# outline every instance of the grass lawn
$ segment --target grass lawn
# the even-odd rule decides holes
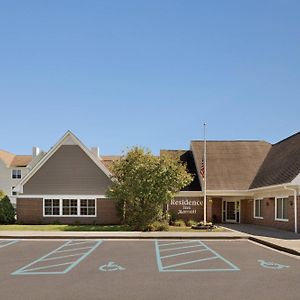
[[[123,225],[0,225],[0,231],[106,231],[104,232],[111,231],[131,231],[129,226]],[[188,227],[184,227],[170,226],[169,229],[170,232],[206,232],[204,231],[211,232],[217,232],[228,231],[222,228],[218,228],[211,230],[195,230]]]
[[[130,231],[130,227],[123,225],[0,225],[0,231],[54,231]]]

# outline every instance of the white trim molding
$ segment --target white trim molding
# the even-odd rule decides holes
[[[43,217],[48,218],[55,218],[59,217],[68,218],[74,217],[72,218],[85,218],[89,217],[92,218],[97,217],[97,198],[96,198],[89,196],[85,197],[79,196],[60,196],[60,197],[53,195],[50,196],[52,197],[44,197],[42,198],[43,204]],[[95,214],[91,215],[81,215],[81,205],[80,201],[82,200],[94,200],[95,202]],[[59,200],[59,215],[46,215],[45,212],[45,201],[47,200]],[[63,200],[76,200],[77,215],[64,215],[63,212]]]
[[[19,195],[15,197],[22,199],[23,198],[34,198],[32,199],[39,198],[59,198],[63,197],[66,198],[74,198],[89,199],[94,198],[98,199],[107,198],[107,196],[105,195],[77,195],[79,194],[73,195],[46,195],[42,194],[44,195]]]
[[[71,131],[67,131],[63,137],[51,148],[48,152],[32,169],[19,183],[15,188],[16,192],[23,193],[23,187],[29,180],[46,162],[61,146],[67,144],[71,144],[78,145],[88,156],[104,173],[107,177],[111,179],[112,174],[111,173],[107,168],[101,161],[101,160],[96,158],[95,156]]]
[[[289,219],[287,218],[277,218],[277,200],[280,199],[286,199],[288,202],[289,198],[288,196],[284,197],[282,196],[278,196],[280,197],[275,197],[275,221],[289,222]],[[282,208],[282,213],[283,211],[283,206]],[[288,212],[288,207],[287,209],[287,214]]]
[[[264,199],[262,198],[255,198],[253,202],[253,218],[256,219],[264,219],[262,215],[261,207],[263,205],[261,204]],[[259,211],[260,209],[259,213],[260,211],[260,216],[256,216],[256,201],[260,201],[260,207]]]

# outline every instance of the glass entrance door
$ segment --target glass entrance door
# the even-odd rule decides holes
[[[240,223],[240,200],[223,200],[222,207],[222,222],[229,222],[236,223]]]
[[[234,201],[226,201],[226,222],[236,222],[236,202]]]

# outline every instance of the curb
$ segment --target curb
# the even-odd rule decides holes
[[[11,236],[7,235],[4,236],[0,235],[0,239],[11,239],[34,240],[54,240],[77,239],[107,239],[114,240],[118,239],[125,240],[156,240],[154,239],[172,240],[176,239],[183,240],[192,240],[196,239],[207,240],[247,240],[252,241],[277,250],[294,255],[300,256],[300,252],[297,251],[290,248],[285,247],[253,236],[248,235],[234,236],[207,236],[203,235],[195,236],[155,236],[151,235],[129,236],[115,236],[117,235],[109,236],[111,235],[103,236],[102,235],[96,236],[76,236],[70,235],[62,236],[36,235],[32,236],[12,235]]]
[[[46,240],[51,239],[61,239],[59,240],[68,239],[114,239],[137,240],[145,240],[166,239],[168,240],[173,239],[177,239],[181,240],[189,239],[222,240],[234,240],[247,239],[250,237],[246,236],[223,236],[225,237],[217,236],[132,236],[134,237],[128,236],[19,236],[13,235],[15,236],[0,236],[0,239],[19,239],[26,240],[31,239],[29,240],[36,239]]]
[[[300,256],[300,253],[298,251],[288,248],[281,246],[277,244],[266,241],[252,236],[249,236],[248,239],[249,240],[253,241],[271,248],[284,252],[288,253],[293,255]]]

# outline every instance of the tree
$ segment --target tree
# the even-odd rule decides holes
[[[11,203],[9,197],[6,195],[1,191],[0,192],[0,224],[11,224],[15,223],[15,212],[14,208]]]
[[[175,195],[179,191],[193,180],[193,175],[188,173],[184,164],[177,159],[166,156],[158,157],[154,156],[151,152],[138,147],[134,147],[127,152],[120,160],[114,163],[112,167],[113,178],[113,184],[106,194],[110,197],[114,198],[117,202],[117,206],[120,213],[123,218],[125,224],[130,225],[133,229],[140,230],[145,230],[152,222],[163,219],[163,208]]]

